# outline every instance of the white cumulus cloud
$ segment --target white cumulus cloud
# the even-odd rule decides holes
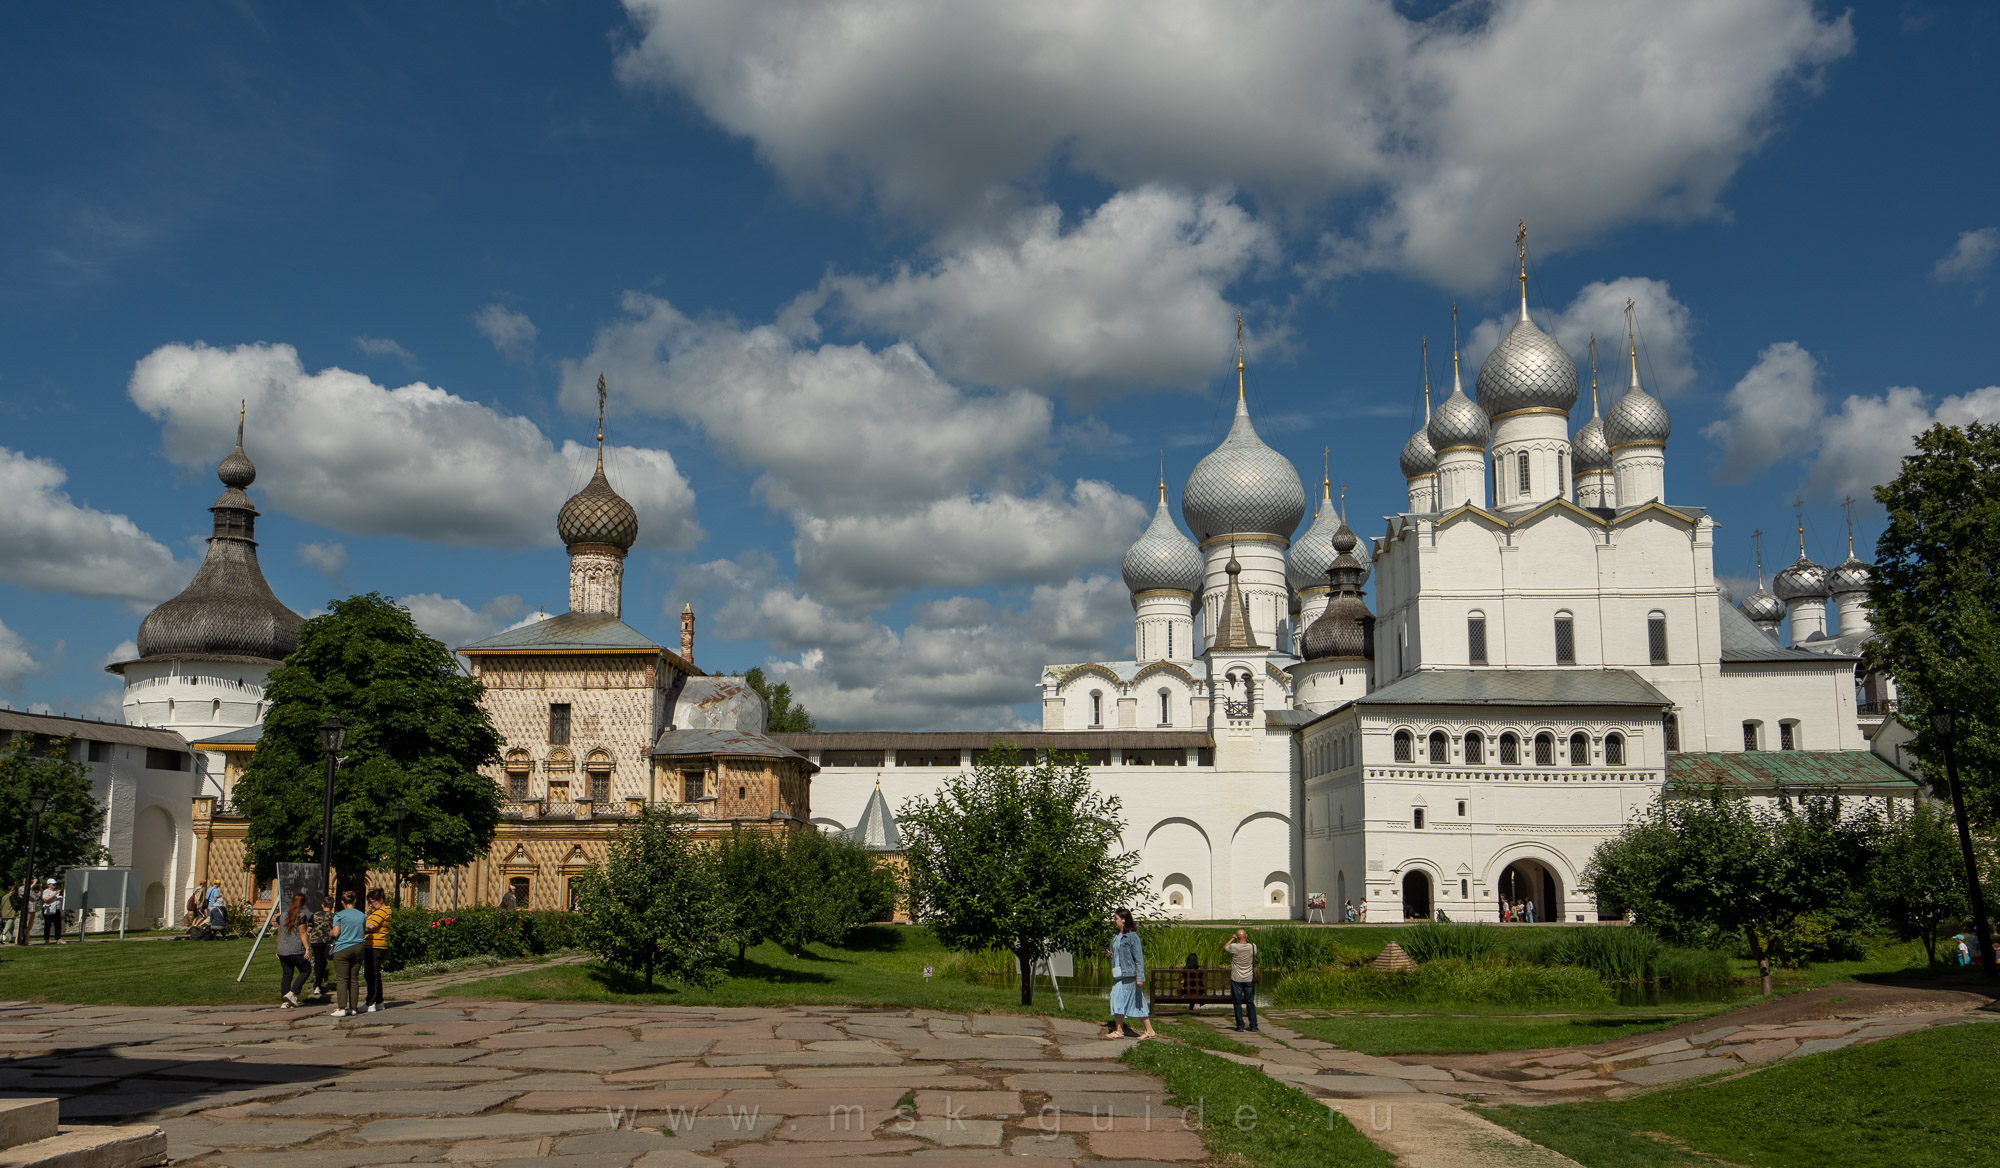
[[[1934,265],[1930,278],[1939,283],[1971,283],[1982,279],[2000,253],[2000,229],[1991,226],[1964,232],[1959,236],[1951,250]]]
[[[1197,191],[1233,186],[1294,212],[1336,203],[1354,208],[1348,229],[1327,234],[1324,259],[1331,269],[1388,268],[1463,287],[1498,273],[1516,217],[1528,217],[1542,254],[1583,243],[1625,222],[1709,217],[1742,161],[1767,139],[1788,94],[1807,89],[1855,43],[1847,16],[1822,17],[1811,0],[1605,0],[1587,5],[1541,0],[1451,6],[1426,21],[1406,19],[1389,0],[1294,0],[1240,8],[1187,1],[1140,5],[1081,5],[1048,0],[897,6],[859,0],[625,0],[637,34],[616,60],[626,85],[680,91],[723,129],[751,140],[760,157],[797,190],[869,199],[890,211],[946,228],[1006,218],[1060,167],[1127,189],[1155,182]]]
[[[531,360],[538,335],[538,329],[526,315],[497,303],[490,303],[473,317],[475,325],[504,357],[511,361],[526,363]]]
[[[463,601],[436,593],[418,593],[400,597],[397,602],[409,612],[420,629],[454,649],[474,641],[541,618],[540,612],[523,616],[524,604],[521,595],[511,594],[497,596],[475,609]]]
[[[192,569],[176,563],[168,548],[144,532],[128,517],[78,504],[62,489],[68,473],[55,462],[0,447],[0,519],[0,578],[29,589],[150,604],[172,596],[186,581]]]
[[[0,621],[0,692],[17,692],[28,677],[40,671],[41,665],[34,657],[28,643],[17,633]]]
[[[421,382],[392,389],[336,366],[309,374],[290,344],[252,344],[223,349],[198,343],[164,345],[137,362],[127,391],[135,404],[162,423],[165,452],[177,465],[208,467],[234,443],[237,401],[248,401],[247,450],[259,468],[255,492],[286,513],[356,536],[397,535],[441,543],[520,547],[554,543],[554,515],[564,500],[588,479],[595,455],[593,447],[566,440],[558,447],[532,422]],[[638,510],[641,546],[685,549],[701,538],[692,490],[666,450],[613,446],[604,451],[614,485]]]
[[[356,347],[366,355],[373,357],[386,357],[396,359],[413,369],[417,366],[416,356],[398,342],[390,338],[364,336],[355,337]]]
[[[1933,401],[1920,388],[1892,386],[1880,394],[1851,394],[1832,410],[1820,387],[1818,364],[1810,353],[1792,341],[1764,348],[1755,366],[1729,391],[1725,415],[1704,428],[1703,433],[1721,448],[1715,477],[1723,483],[1740,483],[1778,464],[1797,463],[1806,467],[1805,489],[1831,497],[1872,501],[1872,488],[1896,477],[1903,458],[1915,451],[1914,437],[1931,426],[2000,421],[2000,386],[1990,386]]]
[[[1229,352],[1236,309],[1224,298],[1224,290],[1255,263],[1274,261],[1279,254],[1275,234],[1220,192],[1199,196],[1155,187],[1118,193],[1064,231],[1061,210],[1049,204],[1020,213],[1002,232],[956,239],[926,268],[904,268],[888,279],[833,277],[826,286],[847,316],[870,327],[910,337],[946,376],[979,384],[1092,389],[1168,386],[1195,390],[1208,382]]]
[[[332,541],[306,543],[298,549],[299,558],[309,566],[331,578],[338,578],[349,561],[345,545]]]

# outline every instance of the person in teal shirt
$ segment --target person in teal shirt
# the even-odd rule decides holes
[[[360,1005],[357,995],[357,984],[365,953],[363,946],[366,916],[356,908],[356,895],[351,889],[339,893],[340,910],[334,914],[335,936],[331,945],[337,992],[337,1008],[331,1015],[337,1018],[359,1013]]]

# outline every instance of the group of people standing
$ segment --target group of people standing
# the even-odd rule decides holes
[[[365,912],[356,907],[357,898],[353,889],[340,892],[338,910],[332,909],[323,897],[294,892],[282,916],[277,936],[277,955],[281,970],[281,1008],[296,1008],[309,986],[320,1001],[335,997],[333,1018],[378,1011],[383,1003],[382,966],[388,951],[390,912],[381,889],[368,891]]]
[[[1522,901],[1511,901],[1501,900],[1500,905],[1500,918],[1503,923],[1536,923],[1535,904],[1531,899]]]
[[[34,921],[40,920],[43,944],[61,943],[65,908],[63,894],[53,877],[46,879],[43,888],[38,891],[26,883],[10,891],[7,903],[12,914],[5,918],[4,942],[26,944],[33,933]]]

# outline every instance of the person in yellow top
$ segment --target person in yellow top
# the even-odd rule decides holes
[[[367,894],[368,909],[364,925],[365,947],[364,951],[366,987],[365,1012],[377,1012],[382,1004],[383,994],[381,969],[389,947],[389,927],[391,912],[380,889],[372,889]]]

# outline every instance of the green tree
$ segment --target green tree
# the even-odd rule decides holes
[[[1883,826],[1869,869],[1869,898],[1882,918],[1900,938],[1921,940],[1929,963],[1935,966],[1938,937],[1946,924],[1964,918],[1969,912],[1960,847],[1949,814],[1935,801],[1919,801],[1909,813],[1896,815]]]
[[[104,863],[105,854],[100,844],[105,812],[92,796],[87,766],[70,759],[71,741],[18,732],[0,751],[0,858],[0,873],[4,873],[5,891],[15,890],[26,875],[30,831],[35,819],[29,808],[29,796],[39,789],[48,797],[35,834],[35,876],[38,883],[49,876],[59,878],[66,867]]]
[[[906,800],[897,816],[908,867],[910,912],[914,920],[930,926],[943,944],[957,952],[1006,947],[1018,962],[1022,1005],[1032,1004],[1034,962],[1057,950],[1086,951],[1102,944],[1111,911],[1118,906],[1141,906],[1149,900],[1147,880],[1138,874],[1138,853],[1117,851],[1124,825],[1119,798],[1094,791],[1082,756],[1050,756],[1031,766],[1017,765],[1013,747],[997,746],[977,761],[971,774],[947,777],[935,796]]]
[[[459,669],[448,647],[419,630],[409,612],[384,596],[373,593],[331,602],[327,613],[304,623],[297,650],[266,681],[270,705],[256,752],[234,791],[237,806],[248,818],[248,860],[260,878],[271,878],[278,862],[317,859],[321,850],[325,760],[318,733],[329,714],[337,714],[347,733],[337,774],[332,859],[344,885],[358,888],[368,870],[389,867],[395,850],[394,804],[408,806],[403,853],[405,866],[460,866],[485,854],[499,820],[500,798],[496,784],[476,768],[497,759],[501,740],[480,703],[482,686]]]
[[[1852,930],[1875,824],[1871,817],[1848,814],[1834,797],[1781,798],[1775,810],[1759,810],[1739,794],[1715,792],[1694,796],[1665,796],[1594,854],[1584,877],[1598,897],[1630,912],[1634,920],[1677,944],[1711,944],[1724,937],[1737,937],[1758,965],[1764,993],[1770,993],[1772,962],[1801,965],[1831,938]]]
[[[816,720],[803,706],[796,703],[789,683],[771,684],[761,667],[752,667],[744,677],[745,683],[762,698],[767,708],[767,731],[773,733],[799,733],[812,732],[817,729]]]
[[[643,807],[639,819],[622,825],[611,840],[606,863],[578,876],[580,935],[585,948],[613,967],[642,975],[649,990],[659,978],[686,985],[709,986],[720,981],[729,959],[732,923],[731,905],[718,871],[715,849],[695,843],[692,826],[655,807]]]
[[[894,877],[875,863],[873,855],[851,841],[809,829],[778,834],[738,828],[715,845],[715,862],[731,908],[732,931],[737,948],[737,964],[741,968],[749,948],[769,940],[798,955],[811,943],[838,944],[854,926],[884,917],[893,905]]]
[[[1955,713],[1954,749],[1969,818],[1989,831],[2000,824],[2000,572],[2000,428],[1975,422],[1961,428],[1937,425],[1916,437],[1917,452],[1905,458],[1896,480],[1875,488],[1875,497],[1887,510],[1887,527],[1878,542],[1869,599],[1876,636],[1865,649],[1864,670],[1891,675],[1897,683],[1901,719],[1916,736],[1915,748],[1933,790],[1946,791],[1943,756],[1930,725],[1930,711],[1942,705]]]

